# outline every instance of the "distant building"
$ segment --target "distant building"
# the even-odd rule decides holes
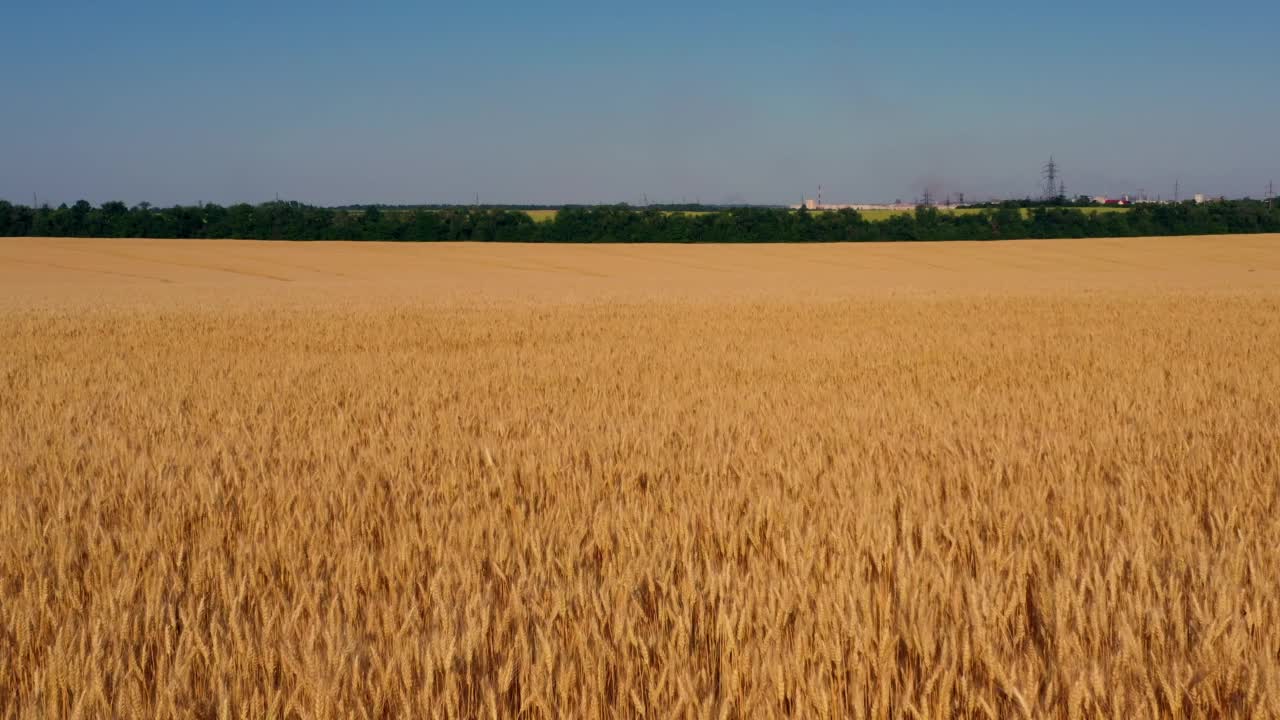
[[[1202,204],[1206,202],[1206,198],[1204,194],[1198,194],[1200,193],[1194,195],[1194,200],[1196,204]]]

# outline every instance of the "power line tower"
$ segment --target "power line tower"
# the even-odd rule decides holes
[[[1042,173],[1044,180],[1044,187],[1043,200],[1052,200],[1056,192],[1059,188],[1059,167],[1052,155],[1043,168]]]
[[[931,191],[927,186],[924,190],[921,200],[921,205],[925,207],[932,207],[934,203],[934,199]]]
[[[1274,196],[1274,181],[1269,181],[1268,185],[1267,194],[1267,202],[1269,211],[1272,209],[1275,197]]]
[[[1174,204],[1180,203],[1180,180],[1175,180]]]

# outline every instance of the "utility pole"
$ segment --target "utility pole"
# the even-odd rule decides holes
[[[1052,154],[1050,159],[1043,169],[1042,174],[1044,178],[1044,187],[1043,200],[1051,200],[1055,192],[1058,188],[1059,168]]]

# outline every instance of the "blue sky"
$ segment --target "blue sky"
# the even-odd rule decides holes
[[[443,202],[537,203],[642,201],[793,202],[822,184],[826,200],[875,202],[960,191],[971,197],[1033,194],[1048,155],[1060,161],[1069,193],[1171,195],[1177,179],[1183,192],[1261,196],[1268,180],[1280,178],[1280,4],[1239,2],[1222,11],[1204,2],[987,3],[978,7],[922,0],[909,6],[853,3],[483,2],[426,3],[232,2],[9,3],[0,14],[0,197],[11,201],[144,200],[159,204],[266,200],[276,196],[321,204]]]

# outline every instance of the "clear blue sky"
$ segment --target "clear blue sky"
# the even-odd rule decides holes
[[[829,201],[890,201],[932,191],[1024,195],[1036,191],[1040,164],[1052,153],[1062,165],[1069,193],[1172,195],[1175,178],[1184,192],[1261,196],[1269,179],[1280,179],[1280,5],[1274,2],[984,3],[859,3],[479,2],[421,3],[177,2],[14,2],[0,11],[0,198],[29,203],[33,191],[52,203],[80,199],[157,203],[260,201],[279,196],[318,204],[441,202],[543,203],[628,201],[793,202],[822,184]]]

